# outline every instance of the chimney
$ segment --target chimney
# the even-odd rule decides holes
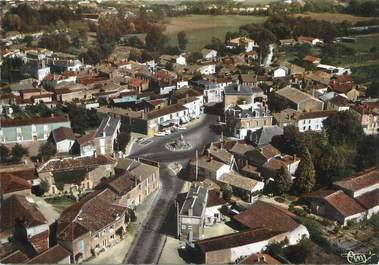
[[[97,158],[97,152],[95,150],[93,154],[94,158]]]
[[[296,158],[296,154],[294,154],[293,157],[294,162],[295,162],[297,157]]]
[[[193,215],[193,211],[192,207],[188,209],[188,216],[192,216]]]
[[[221,199],[223,196],[223,192],[221,191],[219,191],[219,198]]]

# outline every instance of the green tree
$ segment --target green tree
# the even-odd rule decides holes
[[[17,143],[11,150],[12,161],[16,162],[20,161],[23,157],[29,153],[28,150],[21,145]]]
[[[180,31],[177,35],[178,46],[180,50],[185,50],[187,45],[188,41],[186,34],[184,31]]]
[[[376,165],[379,160],[379,136],[377,135],[370,135],[368,136],[367,136],[358,144],[357,149],[356,165],[358,170],[363,170]]]
[[[322,185],[330,185],[334,181],[348,175],[351,171],[350,165],[350,161],[348,160],[349,154],[345,147],[343,146],[336,147],[331,145],[325,145],[322,149],[322,153],[319,158],[316,162],[317,176],[317,182]]]
[[[301,194],[310,192],[314,186],[316,181],[315,180],[315,172],[314,165],[312,161],[311,156],[308,149],[306,147],[301,156],[301,160],[297,169],[295,173],[295,179],[293,185],[294,192],[297,194]]]
[[[117,137],[116,140],[115,150],[118,151],[123,151],[124,153],[126,146],[130,140],[130,133],[128,132],[120,132]]]
[[[333,145],[349,145],[354,146],[363,138],[364,134],[362,127],[358,119],[352,112],[348,111],[340,111],[342,112],[337,112],[329,116],[323,123],[328,135],[329,143]]]
[[[153,28],[155,29],[151,29],[147,34],[145,38],[146,47],[151,51],[159,51],[164,50],[167,45],[168,41],[168,37],[161,32],[163,31],[158,28]]]
[[[0,145],[0,163],[4,163],[8,162],[10,154],[10,150],[4,145]]]
[[[231,199],[233,194],[233,190],[231,186],[227,184],[226,184],[221,187],[221,191],[224,199],[226,202],[231,202]]]
[[[376,81],[372,83],[368,86],[366,93],[366,96],[369,97],[375,98],[379,98],[379,81]]]
[[[280,195],[284,193],[287,193],[291,188],[292,183],[291,176],[289,173],[287,168],[283,166],[279,169],[279,171],[275,181],[275,189],[277,193],[278,194]]]
[[[49,188],[49,185],[47,181],[43,179],[40,183],[39,187],[41,194],[42,195],[47,192],[48,192]]]
[[[311,240],[307,238],[302,238],[297,245],[290,246],[284,249],[284,254],[287,259],[296,264],[298,264],[305,263],[306,259],[312,252],[312,244]]]
[[[39,147],[39,151],[38,156],[41,160],[46,161],[48,160],[55,155],[57,151],[55,145],[49,142],[46,142],[46,143],[42,145]]]

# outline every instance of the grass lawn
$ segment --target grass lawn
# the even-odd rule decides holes
[[[304,14],[295,14],[295,16],[309,17],[316,20],[320,20],[338,23],[345,21],[351,22],[354,23],[361,21],[365,21],[373,19],[375,19],[375,17],[362,17],[339,13],[322,13],[308,12]]]
[[[237,31],[241,25],[252,23],[261,23],[265,21],[267,17],[259,16],[254,16],[224,15],[217,16],[205,15],[191,15],[187,16],[171,18],[165,25],[166,27],[165,33],[169,36],[171,45],[176,46],[177,44],[177,33],[181,31],[185,31],[188,39],[187,50],[190,51],[196,51],[200,50],[211,41],[212,37],[216,37],[223,41],[225,37],[226,32],[231,31]]]
[[[377,34],[370,34],[358,36],[356,42],[352,43],[344,43],[346,46],[354,49],[358,52],[368,52],[371,47],[375,46],[379,48],[379,33],[375,33]]]
[[[70,197],[59,197],[55,198],[45,199],[47,203],[51,204],[57,211],[59,213],[63,212],[64,210],[76,202],[75,199],[74,199]]]

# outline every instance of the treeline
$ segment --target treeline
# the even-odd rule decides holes
[[[292,126],[288,126],[284,128],[284,134],[273,138],[272,144],[285,153],[301,155],[308,149],[314,166],[317,186],[328,186],[334,181],[341,179],[354,173],[376,165],[379,160],[379,137],[375,135],[368,136],[364,134],[362,127],[355,114],[349,111],[337,112],[324,121],[324,129],[323,133],[313,132],[300,133],[296,127]]]
[[[54,25],[60,20],[66,23],[70,21],[77,20],[79,19],[79,16],[69,8],[65,6],[59,6],[49,7],[44,5],[38,9],[33,8],[26,4],[22,4],[15,7],[13,7],[6,13],[2,22],[2,26],[5,31],[35,32],[39,31],[47,26]]]
[[[350,0],[348,7],[346,8],[346,12],[347,12],[354,15],[363,16],[367,16],[374,17],[379,16],[379,1],[375,0],[368,0],[364,1],[360,0]]]

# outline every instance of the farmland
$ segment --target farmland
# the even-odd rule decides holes
[[[361,21],[367,21],[372,19],[376,19],[373,17],[362,17],[339,13],[326,13],[328,12],[323,13],[307,12],[309,13],[301,14],[296,14],[293,16],[308,17],[309,17],[315,20],[320,20],[338,23],[345,21],[352,22],[350,23],[355,23]]]
[[[224,40],[226,32],[231,31],[237,31],[241,25],[252,23],[261,23],[265,21],[266,17],[257,16],[219,15],[221,16],[201,15],[191,15],[187,16],[171,18],[165,25],[166,27],[165,33],[169,36],[171,45],[176,45],[177,43],[176,37],[178,32],[185,31],[188,39],[187,51],[194,51],[199,50],[209,43],[212,37],[215,37]]]
[[[356,42],[352,43],[345,43],[344,45],[348,46],[348,47],[352,48],[358,52],[368,52],[373,46],[377,46],[378,49],[379,47],[379,33],[375,33],[377,34],[371,34],[356,36],[357,39]]]

